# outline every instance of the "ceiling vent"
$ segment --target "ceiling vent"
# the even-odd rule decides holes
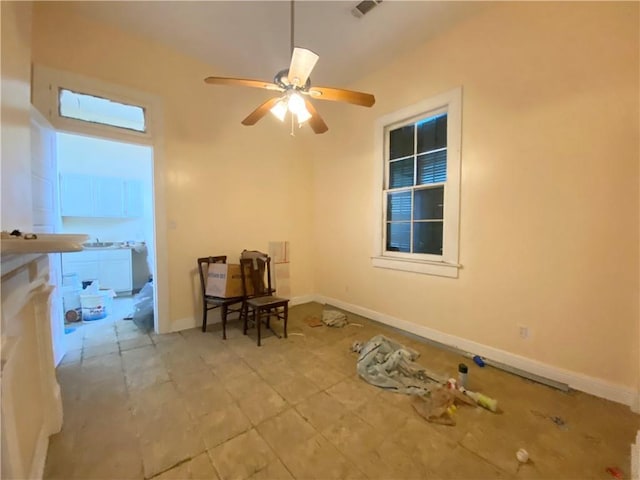
[[[366,14],[383,1],[384,0],[364,0],[357,5],[351,11],[354,16],[360,18]]]

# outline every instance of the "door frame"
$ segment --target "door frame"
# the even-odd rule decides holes
[[[106,82],[97,79],[38,65],[33,65],[32,100],[34,107],[48,119],[55,131],[147,146],[152,147],[152,158],[154,225],[154,281],[154,329],[156,333],[167,333],[171,331],[171,321],[169,315],[168,249],[165,194],[165,173],[163,113],[162,102],[158,96],[119,85]],[[58,93],[60,88],[67,89],[116,101],[144,107],[147,126],[147,132],[138,132],[59,116]]]
[[[47,170],[51,177],[52,188],[51,193],[52,218],[50,224],[42,224],[36,223],[35,202],[32,207],[34,214],[33,233],[60,233],[60,223],[59,189],[57,167],[55,130],[48,120],[35,108],[31,105],[30,112],[31,144],[31,161],[32,193],[34,185],[33,181],[35,173],[42,173],[34,171],[34,128],[39,130],[42,136],[51,135],[52,143],[47,146],[48,153],[54,160]],[[51,293],[49,301],[49,312],[50,330],[53,360],[54,367],[58,365],[67,352],[67,344],[65,340],[65,329],[63,308],[62,283],[60,253],[49,253],[49,282],[54,288]]]

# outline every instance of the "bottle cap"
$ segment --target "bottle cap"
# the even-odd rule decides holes
[[[468,372],[468,368],[465,363],[460,363],[458,367],[458,371],[461,373],[466,373]]]

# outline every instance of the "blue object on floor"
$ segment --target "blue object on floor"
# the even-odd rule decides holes
[[[483,360],[480,356],[477,355],[473,357],[473,360],[478,366],[483,367],[485,366],[485,362]]]
[[[70,334],[76,331],[76,327],[65,327],[64,333],[66,334]]]

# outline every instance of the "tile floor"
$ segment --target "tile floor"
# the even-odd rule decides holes
[[[255,345],[255,329],[245,338],[237,322],[230,322],[227,341],[222,341],[219,326],[210,326],[207,334],[195,329],[160,336],[140,332],[131,320],[104,321],[83,327],[81,348],[70,351],[58,368],[58,379],[62,387],[65,419],[62,431],[51,438],[44,478],[72,479],[186,478],[221,479],[435,479],[532,478],[569,479],[612,478],[604,469],[619,466],[629,479],[630,446],[640,425],[640,419],[626,407],[578,392],[564,393],[492,368],[469,365],[469,387],[499,399],[500,411],[497,415],[481,408],[460,406],[455,414],[457,426],[429,424],[412,410],[409,397],[380,390],[359,379],[355,373],[356,355],[350,352],[352,342],[383,333],[422,353],[419,362],[430,369],[453,374],[462,357],[420,342],[368,320],[349,314],[349,320],[363,324],[336,329],[308,327],[303,320],[310,315],[321,315],[322,305],[311,303],[290,309],[290,339],[265,338],[260,349]],[[520,466],[514,455],[520,447],[528,450],[531,461]]]

